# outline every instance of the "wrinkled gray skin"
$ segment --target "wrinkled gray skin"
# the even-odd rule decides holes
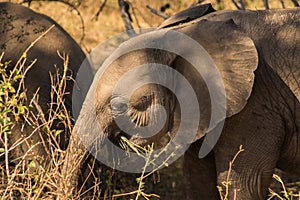
[[[35,92],[39,89],[38,96],[38,103],[41,107],[47,120],[49,106],[51,101],[50,93],[51,89],[51,84],[50,75],[56,75],[56,66],[62,76],[64,68],[64,61],[59,56],[57,51],[62,55],[69,55],[69,62],[68,64],[69,70],[68,74],[74,79],[77,72],[85,56],[78,44],[72,39],[70,35],[61,28],[57,23],[47,16],[40,14],[20,5],[9,3],[0,3],[0,53],[5,52],[1,62],[12,60],[8,71],[12,69],[28,47],[33,42],[44,32],[53,25],[56,25],[27,52],[27,60],[25,66],[28,66],[33,60],[38,59],[32,67],[27,73],[25,79],[25,87],[27,91],[27,98],[29,102]],[[18,146],[14,151],[10,152],[11,158],[20,158],[28,152],[27,160],[35,159],[37,165],[39,163],[45,166],[47,162],[46,158],[49,152],[49,147],[47,143],[49,139],[44,133],[40,133],[36,131],[32,136]],[[22,130],[19,124],[16,123],[9,138],[9,143],[12,144],[30,135],[33,130],[30,126],[26,126]],[[71,113],[72,106],[71,101],[71,96],[74,80],[67,80],[66,94],[63,98],[67,110]],[[62,144],[61,148],[65,148],[67,144],[67,135],[62,132],[60,140]],[[60,124],[54,124],[54,128],[62,130],[68,128]],[[46,149],[42,143],[42,138],[45,140]],[[27,151],[34,145],[30,152]]]
[[[287,9],[285,10],[251,11],[217,11],[182,24],[178,23],[167,28],[184,33],[200,43],[211,56],[219,70],[224,82],[226,93],[227,107],[225,124],[221,136],[213,150],[205,159],[198,159],[198,153],[210,116],[210,104],[205,101],[199,103],[201,117],[197,140],[193,143],[185,154],[184,163],[185,193],[186,199],[219,199],[216,185],[220,185],[226,180],[229,163],[237,152],[241,144],[245,150],[235,162],[230,175],[229,199],[233,199],[234,191],[236,191],[236,199],[250,200],[266,198],[269,185],[275,168],[300,176],[300,86],[300,9]],[[78,130],[90,130],[84,126],[84,122],[90,127],[94,127],[92,123],[99,123],[104,132],[99,132],[99,137],[116,137],[120,132],[114,121],[112,116],[110,96],[115,84],[122,75],[134,66],[145,63],[152,62],[166,64],[182,73],[190,82],[199,98],[204,99],[208,98],[207,90],[203,86],[203,80],[193,68],[184,60],[167,52],[155,51],[147,49],[134,52],[124,55],[111,64],[99,81],[95,79],[90,89],[95,89],[96,94],[94,99],[88,99],[84,105],[72,138],[68,153],[76,156],[70,157],[63,170],[68,175],[68,167],[77,165],[81,166],[85,157],[88,153],[80,142]],[[173,132],[177,130],[180,113],[176,100],[174,105],[173,96],[162,87],[150,85],[140,89],[131,97],[128,112],[137,119],[135,124],[144,124],[138,119],[143,119],[143,112],[154,102],[159,102],[165,106],[170,124],[164,127],[159,134],[145,140],[137,137],[131,137],[132,141],[141,144],[157,141],[168,131]],[[70,177],[68,190],[75,190],[78,173],[75,169]],[[89,110],[90,106],[87,102],[92,102],[97,108],[97,113]],[[123,113],[122,106],[115,106],[114,110],[119,108]],[[132,40],[134,42],[148,42]],[[173,20],[177,21],[174,15]]]

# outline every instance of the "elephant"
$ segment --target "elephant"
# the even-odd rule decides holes
[[[300,128],[300,89],[299,85],[300,75],[300,8],[288,9],[233,11],[214,11],[210,5],[201,5],[195,8],[181,12],[162,23],[157,29],[133,38],[123,43],[107,60],[96,74],[84,102],[70,139],[70,143],[67,149],[67,159],[62,170],[66,177],[65,181],[66,191],[72,195],[78,184],[78,177],[88,154],[93,153],[101,160],[97,153],[101,154],[104,141],[114,142],[115,146],[124,138],[137,145],[144,146],[153,143],[158,143],[166,137],[177,142],[186,141],[182,148],[188,145],[184,155],[183,171],[185,199],[220,199],[217,187],[228,181],[228,199],[266,199],[273,172],[276,168],[300,176]],[[196,109],[189,110],[189,115],[185,115],[186,104],[179,103],[186,101],[190,104],[193,98],[197,100]],[[138,167],[120,159],[115,166],[124,165],[133,172]],[[229,170],[229,163],[235,156],[241,144],[243,149]],[[193,41],[202,47],[197,50],[186,41]],[[201,159],[201,150],[204,146],[209,150]],[[200,74],[195,65],[201,63],[203,70]],[[189,88],[183,84],[190,85],[194,93],[185,93]],[[183,132],[180,137],[175,136],[179,129]],[[221,131],[219,137],[213,134]],[[213,62],[205,60],[209,56]],[[215,64],[217,73],[212,70]],[[187,123],[181,130],[181,125]],[[201,10],[198,14],[195,9]],[[164,111],[159,111],[162,106]],[[220,115],[213,113],[218,111]],[[214,99],[215,94],[218,98]]]
[[[11,61],[6,71],[8,75],[31,44],[33,46],[26,52],[26,58],[25,67],[29,66],[36,58],[37,60],[26,74],[24,81],[24,86],[26,90],[27,105],[31,100],[37,91],[38,98],[37,102],[47,120],[49,113],[50,105],[54,103],[51,96],[51,81],[50,76],[56,76],[57,72],[61,78],[65,69],[63,57],[65,57],[68,67],[66,77],[65,94],[60,98],[64,103],[66,109],[71,115],[72,105],[72,95],[74,80],[78,71],[86,56],[74,39],[59,25],[48,16],[35,12],[28,8],[20,5],[6,2],[0,3],[0,25],[1,29],[0,38],[0,51],[4,53],[1,62]],[[15,145],[18,141],[18,146],[9,152],[11,164],[20,162],[22,157],[26,154],[26,161],[35,161],[35,166],[41,166],[45,168],[49,164],[51,157],[49,153],[51,144],[48,142],[49,138],[45,132],[41,131],[34,131],[34,128],[28,125],[22,126],[25,122],[22,120],[17,122],[15,119],[11,134],[9,136],[9,145]],[[69,136],[68,127],[56,121],[51,128],[62,131],[58,137],[58,143],[60,143],[60,148],[64,149],[67,145]],[[3,135],[1,135],[1,141],[5,140]],[[38,40],[36,39],[44,33],[44,35]],[[1,154],[1,162],[5,158]],[[37,114],[38,110],[32,110]],[[22,143],[19,142],[24,139]]]

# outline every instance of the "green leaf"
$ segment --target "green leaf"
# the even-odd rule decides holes
[[[25,106],[18,106],[18,113],[20,114],[24,114],[26,110],[27,110],[29,109]]]
[[[32,160],[28,162],[28,166],[32,168],[36,168],[36,163]]]
[[[47,133],[48,131],[49,133],[49,130],[47,126],[45,124],[42,129],[43,131]]]
[[[5,133],[9,134],[10,135],[11,134],[11,130],[9,126],[4,126],[6,127],[2,128],[2,132]]]
[[[16,100],[18,99],[13,98],[15,99],[10,99],[7,103],[13,106],[17,106],[18,101]]]
[[[16,80],[21,79],[23,78],[23,75],[15,75],[13,78],[14,81],[18,81]]]
[[[4,153],[5,151],[5,149],[4,148],[0,148],[0,153]]]
[[[62,120],[66,118],[66,116],[62,113],[64,112],[60,112],[59,118]]]
[[[117,189],[114,189],[114,194],[121,194],[121,191]]]
[[[4,65],[7,66],[11,63],[11,60],[9,61],[4,62]]]
[[[36,194],[38,192],[38,188],[36,186],[32,186],[31,188],[33,193]]]
[[[55,136],[59,136],[58,135],[63,132],[63,130],[56,130],[55,132]]]
[[[4,107],[4,109],[0,112],[3,114],[9,113],[13,110],[9,109],[8,109]]]
[[[27,95],[26,94],[25,92],[21,92],[19,95],[20,98],[23,98]]]

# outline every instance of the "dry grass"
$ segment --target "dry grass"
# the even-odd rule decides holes
[[[226,177],[226,181],[222,182],[222,184],[221,186],[217,186],[221,200],[229,200],[229,190],[231,190],[230,186],[233,184],[231,183],[230,179],[233,165],[235,161],[238,157],[244,150],[241,145],[238,151],[234,157],[233,157],[232,161],[229,162],[228,172]],[[233,200],[236,200],[236,194],[237,192],[235,188],[233,192],[234,195]]]
[[[273,178],[276,182],[280,183],[281,188],[279,189],[279,193],[278,191],[274,191],[274,189],[269,188],[269,192],[270,194],[268,200],[274,199],[285,200],[300,200],[300,192],[299,183],[297,184],[298,183],[293,183],[295,186],[296,184],[299,186],[297,187],[293,187],[293,185],[290,185],[290,187],[287,187],[288,184],[285,184],[282,179],[278,175],[274,174],[273,173]]]
[[[57,71],[56,75],[51,77],[51,105],[46,115],[38,103],[38,92],[34,94],[32,99],[27,99],[24,84],[24,79],[28,70],[35,64],[35,60],[29,67],[25,65],[27,51],[53,27],[51,27],[34,41],[23,54],[23,55],[9,74],[6,69],[9,65],[9,61],[1,64],[1,99],[0,106],[1,114],[0,118],[1,124],[1,129],[0,138],[2,150],[0,156],[1,161],[0,172],[1,176],[0,193],[1,199],[29,199],[49,198],[56,195],[54,191],[57,191],[59,187],[58,179],[62,162],[61,158],[64,152],[60,147],[58,137],[64,131],[57,129],[52,129],[54,123],[58,122],[71,131],[72,127],[72,120],[62,98],[65,94],[66,81],[69,79],[67,75],[68,67],[67,68],[68,57],[59,55],[64,61],[64,72]],[[44,151],[46,155],[42,158],[38,151]],[[28,150],[23,149],[28,146]],[[12,138],[20,138],[16,140]]]

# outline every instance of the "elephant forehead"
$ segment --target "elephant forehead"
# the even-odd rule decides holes
[[[98,80],[98,85],[100,86],[105,85],[106,87],[111,86],[112,88],[117,86],[120,87],[125,87],[132,86],[155,82],[155,80],[160,79],[158,78],[163,79],[166,75],[162,73],[160,73],[159,69],[158,71],[154,71],[148,68],[147,63],[146,65],[130,68],[125,69],[123,68],[110,67],[105,70]]]
[[[101,90],[102,86],[106,88],[114,89],[116,87],[125,91],[129,90],[133,90],[144,85],[153,83],[164,84],[168,81],[172,81],[173,76],[172,74],[172,70],[168,68],[168,67],[158,63],[146,63],[148,62],[137,57],[136,59],[139,59],[141,64],[132,63],[128,61],[128,63],[122,62],[117,61],[102,70],[102,74],[101,72],[98,77],[99,78],[93,79],[98,81],[98,90]],[[127,67],[121,67],[125,65]]]
[[[96,90],[96,98],[102,102],[104,101],[105,102],[113,96],[122,96],[127,98],[128,99],[133,99],[131,98],[137,99],[143,96],[153,96],[160,97],[164,96],[165,92],[165,88],[160,86],[161,85],[153,83],[135,84],[136,85],[120,83],[122,84],[120,84],[114,83],[114,84],[106,82],[99,82],[99,83]]]
[[[153,97],[158,98],[162,98],[166,95],[166,91],[165,88],[160,86],[161,85],[155,84],[147,84],[140,87],[133,91],[130,97],[130,98],[132,101],[139,100],[141,98],[142,98],[149,97],[147,98]]]

